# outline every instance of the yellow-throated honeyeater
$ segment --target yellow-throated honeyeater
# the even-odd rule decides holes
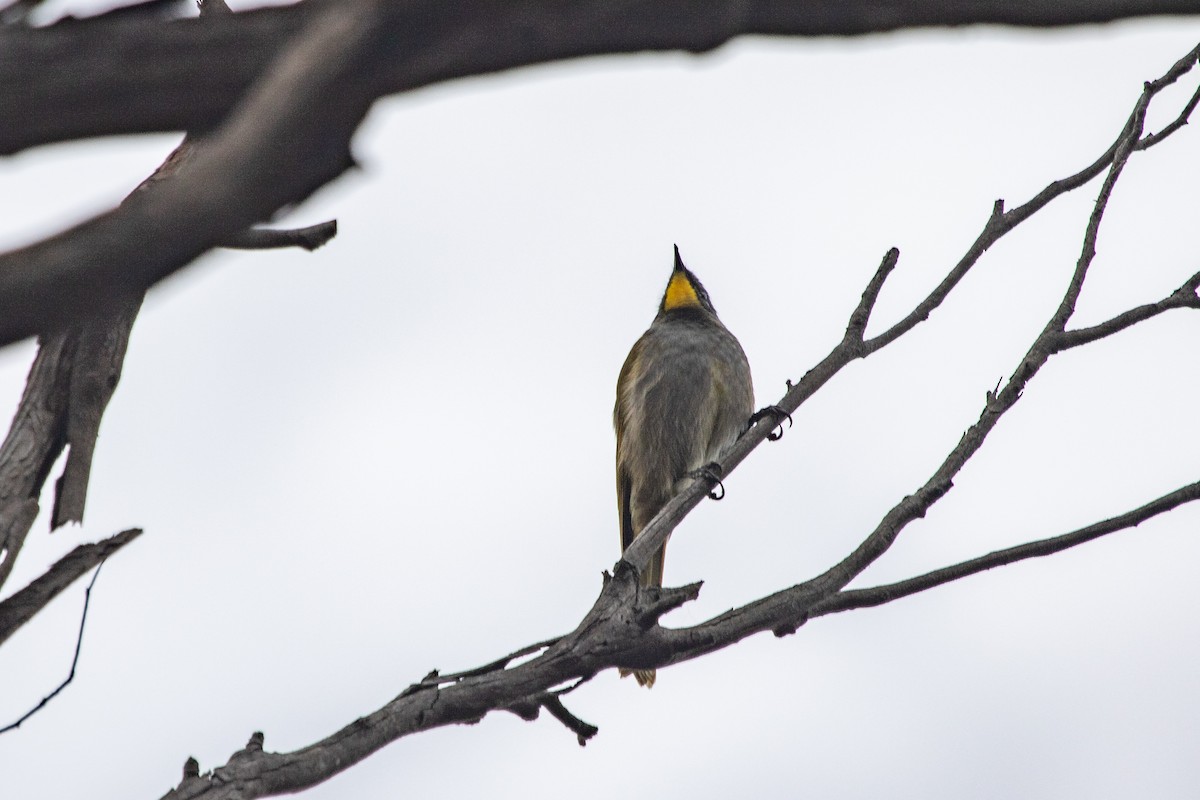
[[[616,478],[622,552],[658,512],[703,467],[718,460],[747,428],[753,409],[753,387],[748,361],[738,341],[719,319],[703,285],[683,263],[676,246],[674,267],[654,321],[630,350],[618,377],[614,418],[616,433]],[[662,586],[665,544],[640,575],[643,586]],[[653,686],[655,671],[638,670],[633,673],[640,685]]]

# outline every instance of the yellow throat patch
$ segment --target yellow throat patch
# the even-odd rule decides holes
[[[663,304],[665,311],[688,306],[699,306],[700,302],[694,287],[684,272],[678,270],[673,273],[665,293]]]

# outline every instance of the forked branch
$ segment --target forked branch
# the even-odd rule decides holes
[[[260,747],[243,749],[216,771],[201,775],[190,761],[185,770],[185,781],[168,798],[235,798],[293,792],[322,781],[398,738],[444,725],[477,721],[493,710],[509,710],[531,720],[544,707],[583,739],[595,730],[552,702],[559,686],[577,686],[604,669],[661,667],[701,656],[766,630],[782,635],[794,632],[811,617],[883,603],[1000,565],[1063,550],[1145,521],[1200,498],[1200,483],[1191,484],[1117,517],[1056,537],[989,554],[898,583],[854,591],[844,587],[886,551],[910,522],[921,517],[951,488],[957,475],[1054,352],[1112,334],[1173,307],[1195,307],[1196,275],[1162,303],[1129,311],[1093,329],[1064,333],[1094,254],[1094,245],[1110,194],[1132,153],[1165,139],[1141,136],[1145,110],[1155,93],[1194,66],[1198,51],[1193,51],[1160,80],[1147,85],[1121,134],[1103,157],[1082,173],[1052,184],[1030,202],[1007,213],[998,201],[981,235],[943,282],[906,317],[873,339],[864,338],[875,303],[899,257],[894,249],[885,256],[850,316],[843,339],[777,403],[790,413],[851,361],[870,355],[914,328],[939,306],[989,245],[1054,198],[1108,171],[1088,224],[1080,257],[1064,294],[1064,299],[1003,387],[989,393],[979,417],[930,478],[912,494],[898,502],[854,551],[821,575],[691,627],[670,630],[658,624],[659,615],[696,596],[699,584],[679,589],[646,590],[639,586],[638,570],[676,524],[708,492],[704,480],[698,480],[667,505],[625,552],[592,608],[572,633],[524,648],[480,668],[445,676],[431,674],[382,708],[313,745],[291,753],[266,753]],[[726,476],[773,430],[773,420],[767,419],[748,430],[722,464]],[[1197,106],[1190,101],[1181,119]]]

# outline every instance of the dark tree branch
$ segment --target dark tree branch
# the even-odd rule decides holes
[[[1122,132],[1107,152],[1084,170],[1068,178],[1054,182],[1022,206],[1005,213],[1002,201],[997,201],[983,231],[943,281],[904,318],[876,338],[863,339],[863,333],[885,281],[897,264],[898,250],[888,251],[851,315],[841,342],[796,384],[789,383],[789,390],[775,405],[789,415],[849,363],[877,352],[928,318],[991,245],[1053,199],[1086,184],[1109,164],[1109,172],[1085,234],[1084,254],[1094,251],[1094,239],[1110,191],[1128,158],[1139,146],[1145,111],[1154,96],[1192,69],[1200,55],[1200,44],[1155,81],[1146,83]],[[1005,390],[998,395],[989,395],[988,406],[935,476],[913,496],[896,506],[861,550],[821,578],[820,593],[839,589],[891,546],[885,532],[896,526],[892,535],[925,512],[951,485],[952,478],[983,442],[999,417],[1019,398],[1021,389],[1053,353],[1060,349],[1062,305],[1043,336],[1037,339]],[[663,544],[677,525],[708,493],[707,482],[698,479],[666,505],[626,550],[622,558],[640,569]],[[752,450],[768,438],[774,422],[758,423],[742,436],[722,461],[723,474],[728,476]],[[1081,281],[1091,260],[1082,255],[1071,285]],[[1162,135],[1140,150],[1165,139]],[[1069,290],[1063,301],[1073,297]]]
[[[575,716],[564,706],[559,697],[562,692],[546,692],[534,697],[524,699],[504,709],[515,714],[525,721],[533,721],[539,718],[540,711],[543,707],[556,719],[576,735],[579,745],[583,746],[598,733],[599,729]]]
[[[331,220],[315,225],[297,229],[278,229],[250,228],[223,241],[221,247],[250,250],[275,249],[295,246],[311,252],[324,245],[337,234],[337,220]]]
[[[744,33],[803,34],[822,24],[858,25],[857,33],[913,25],[995,21],[1056,25],[1065,12],[1093,19],[1116,6],[1169,10],[1164,3],[1021,5],[966,2],[951,11],[914,2],[896,3],[876,18],[855,3],[833,6],[756,2],[722,5],[700,20],[673,2],[627,4],[491,2],[452,7],[429,0],[402,5],[375,0],[335,4],[313,0],[300,6],[169,26],[117,18],[33,32],[0,31],[0,105],[21,122],[0,133],[0,150],[103,132],[175,129],[210,131],[179,157],[187,163],[175,180],[154,183],[120,209],[53,239],[0,257],[0,303],[18,311],[0,321],[0,343],[60,325],[99,303],[109,309],[213,246],[234,241],[251,224],[332,179],[349,164],[348,140],[374,97],[442,80],[583,55],[651,49],[704,51]],[[1145,91],[1121,136],[1097,162],[1008,213],[998,201],[981,235],[943,282],[904,319],[874,339],[864,338],[869,318],[898,254],[889,251],[851,316],[841,343],[785,395],[779,406],[790,414],[849,362],[865,357],[912,329],[937,308],[988,246],[1054,198],[1109,170],[1085,234],[1085,245],[1062,304],[1003,389],[989,394],[981,416],[925,485],[896,505],[854,552],[820,576],[690,628],[669,631],[658,624],[660,615],[696,596],[699,586],[651,591],[639,588],[636,569],[708,490],[698,480],[662,511],[628,550],[576,631],[446,679],[431,675],[379,710],[310,747],[284,754],[264,752],[260,733],[211,775],[186,767],[183,782],[169,797],[255,797],[297,791],[327,778],[401,736],[444,725],[476,721],[494,709],[534,715],[543,706],[580,736],[582,723],[558,703],[553,688],[615,666],[648,669],[696,657],[760,631],[792,632],[833,598],[851,596],[843,587],[885,551],[909,522],[922,516],[952,485],[953,479],[1048,359],[1082,331],[1063,333],[1086,275],[1108,196],[1129,156],[1177,131],[1197,104],[1196,96],[1160,134],[1140,136],[1146,107],[1156,91],[1192,68],[1195,50]],[[757,424],[741,439],[723,463],[727,475],[769,434],[774,424]],[[108,110],[80,99],[104,87],[130,99],[118,122]],[[1154,315],[1134,309],[1110,321],[1111,333]],[[94,69],[48,70],[52,52]],[[104,68],[107,53],[127,55],[119,77]],[[30,498],[17,496],[13,519],[28,515]],[[0,605],[0,632],[11,603],[32,585]],[[298,146],[288,154],[273,145],[284,137]],[[28,94],[8,105],[14,86]],[[514,658],[535,653],[536,658],[510,666]],[[45,76],[22,71],[40,63]],[[202,64],[204,77],[186,80]],[[48,582],[60,565],[34,583]]]
[[[0,645],[23,625],[79,577],[142,534],[141,529],[129,529],[97,543],[79,545],[57,562],[44,574],[0,603]]]
[[[692,628],[663,632],[671,648],[689,659],[697,648],[706,652],[724,647],[758,632],[772,629],[777,636],[792,633],[807,621],[818,604],[835,595],[890,548],[901,531],[911,522],[921,517],[952,488],[955,476],[982,446],[1003,415],[1018,401],[1027,385],[1058,349],[1095,251],[1095,242],[1112,189],[1141,137],[1146,108],[1154,95],[1195,63],[1195,50],[1161,79],[1147,84],[1113,149],[1112,163],[1088,221],[1082,251],[1062,301],[1003,389],[989,393],[980,418],[970,427],[933,475],[913,494],[900,500],[884,517],[876,528],[850,555],[824,573],[808,581],[733,610]],[[847,339],[855,324],[853,315]],[[1190,279],[1180,291],[1192,285]]]
[[[378,35],[382,13],[393,4],[376,0],[359,0],[321,8],[328,10],[281,57],[262,84],[246,97],[237,114],[217,131],[197,141],[172,180],[155,182],[131,196],[121,208],[38,244],[0,256],[0,300],[9,311],[0,321],[0,342],[8,342],[75,318],[147,287],[210,248],[230,239],[283,205],[303,197],[349,166],[348,141],[372,100],[358,77],[370,61],[357,56]],[[239,15],[215,16],[211,24],[238,19]]]
[[[301,200],[347,167],[349,137],[374,98],[454,78],[580,56],[653,50],[707,50],[743,34],[807,35],[869,32],[924,25],[981,22],[1044,25],[1100,21],[1130,15],[1195,12],[1200,1],[1075,3],[1040,6],[974,2],[945,7],[907,0],[881,10],[877,5],[757,2],[720,5],[699,16],[676,2],[541,2],[478,1],[467,7],[428,0],[400,5],[356,0],[350,11],[327,0],[311,0],[295,6],[166,23],[124,18],[56,26],[43,30],[0,30],[0,104],[17,123],[0,129],[0,152],[86,135],[186,129],[197,132],[220,128],[187,192],[166,192],[141,208],[106,214],[50,240],[0,257],[0,303],[23,311],[0,320],[0,345],[53,327],[117,293],[135,294],[285,205]],[[266,130],[299,145],[283,156],[267,146]],[[225,118],[248,91],[257,98],[256,117],[242,104],[237,121]],[[292,74],[267,68],[284,58]],[[63,287],[54,303],[48,296],[47,285]],[[202,222],[179,227],[170,222],[187,218]]]
[[[1056,349],[1064,346],[1064,328],[1087,273],[1108,198],[1130,155],[1139,147],[1144,111],[1164,82],[1148,83],[1125,128],[1103,161],[1109,171],[1088,223],[1083,248],[1062,302],[1003,388],[989,393],[980,416],[929,479],[911,495],[899,501],[851,554],[819,576],[691,627],[671,630],[658,625],[659,616],[696,596],[700,587],[643,589],[637,572],[676,524],[707,492],[706,482],[699,479],[667,505],[625,552],[592,608],[571,634],[529,647],[479,668],[443,678],[435,674],[412,686],[387,705],[321,741],[291,753],[266,753],[258,746],[239,751],[225,765],[203,776],[193,767],[168,798],[244,798],[294,792],[323,781],[399,737],[445,725],[477,722],[491,711],[506,710],[534,720],[543,706],[581,737],[586,723],[547,703],[557,686],[587,680],[603,669],[660,667],[701,656],[768,629],[780,636],[794,631],[815,614],[879,603],[1005,563],[1070,547],[1160,514],[1200,496],[1200,483],[1191,485],[1133,511],[1060,537],[1017,547],[913,579],[915,583],[848,591],[844,587],[886,551],[909,522],[922,517],[952,486],[956,476]],[[853,359],[863,358],[913,327],[945,300],[954,284],[944,282],[916,310],[919,314],[874,340],[864,340],[864,331],[882,287],[897,261],[897,252],[889,250],[851,314],[841,343],[784,396],[780,406],[789,413]],[[773,421],[753,426],[724,459],[725,475],[770,433]],[[1029,204],[1006,214],[998,202],[981,239],[1001,235],[1032,213]],[[1040,204],[1087,181],[1077,176],[1035,197]],[[1190,68],[1197,54],[1191,53],[1173,78]],[[536,658],[509,666],[515,658],[537,652]],[[1193,277],[1176,294],[1195,292]],[[963,273],[977,256],[956,266]],[[1129,325],[1109,324],[1113,332]]]
[[[1138,508],[1104,521],[1093,524],[1069,533],[1008,548],[892,584],[839,592],[817,603],[810,611],[810,618],[855,609],[880,605],[985,571],[1032,558],[1052,555],[1111,533],[1131,528],[1189,502],[1200,500],[1200,482],[1195,482],[1154,500]]]
[[[0,448],[0,557],[0,587],[9,574],[38,510],[37,501],[54,462],[69,444],[67,461],[56,486],[51,528],[82,521],[94,449],[102,416],[119,381],[130,333],[142,300],[142,292],[113,296],[111,306],[85,307],[67,328],[50,334],[41,343],[21,401],[4,444]],[[260,248],[294,246],[314,250],[336,234],[336,220],[297,230],[248,230],[235,233],[222,243],[232,246]],[[174,181],[195,156],[195,142],[186,137],[162,165],[125,199],[126,205],[158,186]],[[202,15],[230,14],[223,0],[207,0],[202,7]],[[89,259],[81,251],[76,257],[85,265]]]
[[[0,588],[6,582],[27,535],[40,510],[38,502],[35,498],[16,499],[0,508],[0,562]]]
[[[1172,309],[1181,308],[1200,309],[1200,298],[1197,294],[1197,289],[1200,285],[1200,271],[1187,280],[1180,288],[1164,299],[1155,303],[1145,304],[1126,311],[1102,323],[1088,327],[1064,332],[1056,338],[1056,350],[1060,351],[1084,345],[1113,334]]]
[[[863,293],[859,304],[852,313],[842,343],[855,349],[865,345],[864,334],[872,312],[885,282],[898,263],[899,250],[893,247],[887,253]]]
[[[745,636],[743,608],[694,627],[672,630],[655,627],[643,632],[635,620],[641,602],[636,571],[622,563],[580,625],[534,660],[505,669],[505,658],[469,672],[471,676],[441,688],[414,686],[377,711],[354,722],[324,740],[291,753],[268,753],[261,749],[261,734],[220,768],[202,775],[192,758],[185,766],[183,782],[163,799],[203,798],[210,800],[268,796],[299,791],[346,769],[397,738],[446,725],[479,722],[489,711],[508,710],[527,720],[537,719],[539,705],[574,732],[582,745],[598,730],[555,703],[558,694],[550,688],[573,679],[587,680],[601,670],[617,666],[661,666],[695,658],[734,643]],[[807,603],[806,618],[883,603],[1006,563],[1064,550],[1118,530],[1123,530],[1200,497],[1200,483],[1193,484],[1113,519],[1062,536],[1001,551],[898,584],[833,593],[818,601],[798,586],[759,602],[776,598]]]
[[[71,522],[82,522],[90,476],[92,460],[102,416],[119,382],[131,330],[143,298],[139,294],[116,305],[109,313],[96,315],[63,334],[70,349],[70,379],[67,391],[65,442],[69,449],[62,475],[56,482],[51,528],[55,529]]]
[[[43,0],[9,0],[0,7],[0,24],[7,25],[27,25],[30,16]]]
[[[506,668],[511,662],[519,658],[539,652],[558,642],[563,637],[559,636],[524,647],[507,655],[479,667],[461,672],[446,675],[442,675],[436,670],[431,671],[428,675],[419,682],[410,686],[404,693],[411,693],[425,689],[458,682],[464,679]]]
[[[1157,92],[1174,81],[1176,77],[1169,75],[1163,79],[1147,84],[1117,144],[1113,159],[1092,210],[1085,232],[1082,250],[1070,282],[1059,307],[1047,325],[1046,331],[1035,343],[1035,348],[1047,344],[1047,357],[1064,332],[1067,323],[1074,313],[1076,304],[1091,264],[1096,254],[1096,240],[1111,193],[1125,166],[1140,139],[1149,102]],[[1195,63],[1198,48],[1190,53],[1185,69],[1190,69]]]
[[[85,591],[85,596],[77,639],[69,673],[65,679],[36,705],[12,723],[0,729],[0,734],[19,728],[23,723],[43,708],[55,697],[73,681],[78,664],[90,601],[91,593],[103,565],[103,559],[97,566],[92,578]]]
[[[1005,212],[1003,200],[997,200],[987,223],[968,251],[937,287],[903,319],[881,334],[866,342],[867,349],[872,352],[893,341],[929,316],[974,265],[988,248],[1011,230],[1055,199],[1087,184],[1111,164],[1121,142],[1125,141],[1127,128],[1123,130],[1115,142],[1093,163],[1071,176],[1052,182],[1033,198],[1022,205]],[[1200,44],[1169,68],[1163,77],[1146,88],[1138,102],[1139,107],[1168,85],[1175,82],[1192,68],[1200,57]],[[1156,145],[1184,125],[1200,99],[1200,86],[1173,122],[1156,135],[1148,136],[1137,143],[1136,150],[1142,150]]]
[[[67,461],[56,485],[51,528],[82,521],[93,456],[102,416],[120,378],[130,332],[143,298],[140,290],[130,295],[114,295],[111,305],[79,315],[70,326],[42,340],[12,425],[0,452],[0,587],[8,577],[39,510],[38,499],[55,461],[69,444]],[[49,595],[16,595],[0,605],[0,621],[8,620],[12,628],[0,628],[0,643],[74,578],[63,569],[86,562],[88,550],[71,561],[64,559],[25,591],[41,586]],[[227,243],[259,248],[293,246],[315,249],[336,234],[336,220],[297,230],[246,231],[232,235]],[[135,205],[142,195],[171,184],[194,158],[197,146],[189,137],[124,202]],[[205,14],[230,13],[222,0],[207,0],[201,12]],[[41,605],[20,602],[21,597],[41,597]],[[25,616],[14,614],[13,609],[24,609]]]
[[[580,719],[569,712],[558,697],[552,694],[543,695],[542,704],[552,716],[577,735],[577,740],[580,746],[585,746],[587,742],[597,734],[599,729],[595,726]]]
[[[0,448],[0,538],[0,547],[5,559],[0,568],[1,587],[20,551],[26,535],[38,512],[38,499],[51,468],[65,446],[67,413],[73,348],[69,347],[69,336],[61,334],[42,341],[29,374],[26,386],[7,436]]]
[[[401,4],[384,19],[386,34],[362,79],[370,79],[373,98],[457,78],[578,57],[650,51],[709,51],[741,35],[827,36],[878,33],[909,28],[991,24],[1031,27],[1089,24],[1141,16],[1198,13],[1197,0],[1074,0],[1052,3],[1008,3],[989,0],[931,3],[919,0],[790,2],[779,0],[719,0],[706,4],[703,15],[683,0],[636,0],[615,5],[604,0],[542,1],[484,0],[452,4],[425,0]],[[311,0],[292,6],[243,12],[236,23],[206,26],[187,20],[166,24],[129,12],[33,31],[18,29],[0,30],[0,104],[17,123],[0,132],[0,153],[78,137],[159,131],[200,131],[215,127],[293,38],[331,5]]]

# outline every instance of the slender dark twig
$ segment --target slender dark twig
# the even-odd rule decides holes
[[[991,569],[1028,559],[1051,555],[1115,532],[1126,530],[1187,503],[1200,500],[1200,482],[1195,482],[1156,499],[1142,506],[1107,520],[1064,534],[1007,548],[905,580],[890,584],[839,592],[816,604],[810,612],[810,618],[855,609],[880,605]]]
[[[15,721],[0,729],[0,734],[19,728],[22,724],[48,704],[55,697],[73,681],[80,655],[83,636],[85,628],[91,593],[104,562],[102,561],[96,568],[92,578],[85,591],[85,596],[74,654],[68,676],[51,692],[47,695],[35,706]]]
[[[32,618],[55,597],[81,576],[142,534],[141,529],[129,529],[98,542],[79,545],[59,560],[44,573],[24,587],[0,602],[0,644],[5,641]]]
[[[514,660],[540,651],[557,643],[562,637],[558,636],[519,649],[507,655],[475,668],[460,672],[442,675],[435,670],[419,682],[406,689],[406,693],[458,682],[466,678],[478,676],[506,668]]]

